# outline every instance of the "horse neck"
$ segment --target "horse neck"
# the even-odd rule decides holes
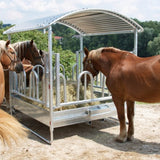
[[[0,96],[0,105],[3,101],[5,90],[5,86],[4,73],[3,67],[0,61],[0,85],[1,83],[0,88],[1,93]]]
[[[104,53],[100,53],[102,54],[97,58],[99,59],[96,59],[96,63],[95,65],[97,70],[101,71],[105,76],[109,76],[111,70],[115,65],[118,61],[119,63],[120,57],[121,59],[121,54],[115,53],[108,52]]]
[[[28,46],[28,42],[26,41],[22,42],[20,42],[13,44],[13,46],[16,51],[18,55],[17,56],[22,60],[25,58],[30,60],[30,59],[27,53],[28,48],[27,44]]]

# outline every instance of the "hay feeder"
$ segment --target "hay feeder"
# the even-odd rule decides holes
[[[29,87],[26,86],[26,76],[25,72],[19,75],[12,73],[10,75],[10,91],[11,97],[10,106],[23,113],[48,126],[49,128],[50,138],[47,139],[33,130],[31,131],[48,143],[53,143],[53,134],[54,128],[85,122],[89,122],[94,120],[106,118],[116,114],[114,105],[112,101],[112,97],[109,93],[105,84],[105,77],[101,74],[94,80],[90,72],[83,71],[82,62],[84,56],[83,51],[83,36],[88,36],[127,33],[134,33],[134,47],[133,52],[137,55],[137,42],[138,32],[140,32],[144,29],[134,21],[126,17],[115,12],[97,9],[83,9],[81,10],[68,12],[59,15],[26,22],[23,24],[18,24],[5,31],[4,34],[8,34],[9,39],[11,39],[11,34],[24,31],[39,29],[48,30],[48,50],[49,54],[45,56],[45,66],[34,66],[30,74],[30,78]],[[72,88],[69,92],[74,88],[74,97],[72,100],[68,98],[67,89],[68,82],[65,76],[65,69],[62,74],[59,69],[64,65],[60,63],[60,58],[59,53],[52,53],[52,24],[58,23],[69,27],[75,30],[80,36],[80,51],[76,52],[76,61],[72,71],[72,79],[73,83]],[[86,84],[84,85],[83,92],[81,92],[81,84],[80,80],[82,75],[89,75],[91,79],[91,87],[87,88]],[[43,70],[43,77],[41,83],[38,75],[38,71],[39,69]],[[56,63],[55,68],[52,67],[52,56],[55,56]],[[88,98],[88,90],[90,91],[90,95]],[[61,87],[63,88],[63,92],[61,92]],[[79,97],[83,94],[83,98]]]

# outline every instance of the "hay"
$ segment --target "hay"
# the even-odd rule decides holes
[[[67,102],[70,102],[78,100],[76,99],[77,97],[76,98],[77,94],[77,86],[76,82],[68,81],[67,83],[66,90],[67,98]],[[90,103],[81,104],[66,106],[67,107],[62,107],[62,110],[67,109],[73,108],[77,108],[86,106],[97,105],[101,103],[99,102],[92,102]],[[79,100],[84,100],[84,86],[81,85],[80,87]],[[60,102],[63,103],[64,101],[64,95],[63,97],[64,92],[64,88],[62,84],[61,83],[60,92],[61,98]],[[89,85],[86,91],[86,99],[91,99],[91,88]],[[54,100],[56,96],[56,94],[54,91]],[[94,93],[94,98],[97,98],[95,94]],[[55,89],[53,90],[55,91]]]
[[[67,98],[66,102],[70,102],[78,100],[76,99],[77,93],[77,86],[76,82],[71,81],[67,81],[66,90],[66,97],[67,95],[66,100]],[[94,102],[82,104],[71,105],[63,107],[63,105],[61,108],[57,109],[54,110],[61,110],[77,108],[82,107],[96,105],[100,104],[100,102],[96,101],[98,102]],[[62,83],[60,83],[60,103],[64,103],[64,87]],[[79,101],[80,100],[84,100],[84,86],[80,85]],[[89,85],[86,91],[86,99],[91,99],[91,89],[90,91],[91,87]],[[53,90],[53,104],[55,107],[56,103],[55,101],[56,99],[56,88],[54,85]],[[36,102],[30,102],[33,104],[43,108],[47,110],[49,110],[49,108],[43,105]],[[42,100],[42,86],[40,82],[39,93],[40,100]],[[98,98],[97,97],[94,93],[94,98]],[[28,96],[28,93],[27,94]]]

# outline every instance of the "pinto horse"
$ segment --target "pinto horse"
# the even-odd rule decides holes
[[[133,122],[134,114],[134,102],[137,101],[152,103],[156,102],[160,102],[160,55],[151,57],[143,58],[138,57],[135,55],[126,51],[121,50],[111,47],[107,47],[105,48],[100,48],[96,50],[89,51],[85,48],[84,50],[86,57],[84,57],[83,64],[84,69],[92,73],[93,77],[97,75],[101,71],[106,77],[106,84],[108,88],[112,95],[113,101],[116,107],[119,121],[120,123],[120,132],[116,139],[118,142],[122,142],[129,141],[133,139],[134,131],[134,120]],[[127,115],[129,123],[128,133],[126,127],[125,114],[124,103],[127,102]],[[90,82],[90,77],[87,75],[87,82]],[[84,77],[82,77],[81,81],[84,82]]]
[[[16,52],[15,52],[14,48],[10,45],[10,41],[0,41],[0,106],[3,101],[4,96],[5,92],[5,87],[4,70],[2,69],[12,70],[10,71],[15,71],[18,73],[19,73],[24,70],[21,62],[17,60]],[[16,119],[7,113],[0,109],[0,139],[1,141],[10,145],[11,141],[11,139],[15,141],[16,143],[20,136],[21,137],[25,137],[26,135],[26,131]]]
[[[39,52],[36,46],[36,45],[33,40],[29,41],[25,41],[14,43],[13,42],[12,46],[15,50],[17,53],[17,57],[22,61],[24,60],[22,59],[29,60],[31,63],[31,65],[36,65],[38,64],[43,66],[44,65],[42,52]],[[7,105],[9,105],[9,73],[7,70],[5,73],[5,82],[6,82],[5,86],[5,90],[6,90],[5,94]],[[28,72],[26,73],[27,85],[29,84],[29,76],[30,72]],[[42,77],[42,73],[43,74],[41,70],[40,71],[40,77]]]

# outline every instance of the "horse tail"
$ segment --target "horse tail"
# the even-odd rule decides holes
[[[13,141],[17,144],[20,139],[23,138],[27,137],[27,129],[22,126],[15,118],[4,111],[0,109],[0,139],[3,143],[4,144],[8,144],[6,145],[11,146],[11,144]]]

